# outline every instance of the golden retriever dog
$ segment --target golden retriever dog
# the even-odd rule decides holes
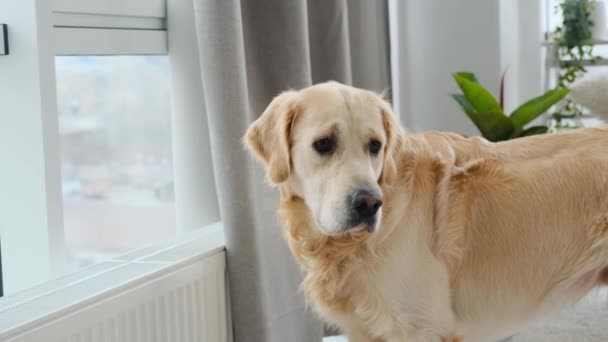
[[[440,132],[408,133],[396,120],[389,105],[378,94],[332,82],[280,94],[247,130],[243,142],[265,167],[269,181],[281,191],[279,217],[288,245],[303,270],[303,289],[307,299],[322,318],[341,329],[351,342],[370,341],[394,342],[409,341],[493,341],[512,335],[535,319],[578,301],[593,288],[608,282],[608,128],[580,129],[567,132],[534,136],[496,143],[477,137],[466,138],[456,134]]]

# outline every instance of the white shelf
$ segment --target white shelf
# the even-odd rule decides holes
[[[608,40],[600,39],[602,40],[592,40],[591,44],[589,44],[589,46],[606,45],[608,45]],[[556,45],[556,43],[552,41],[548,40],[546,40],[541,43],[542,46],[552,46]]]
[[[554,67],[558,67],[558,61],[553,57],[555,54],[554,50],[557,46],[555,42],[546,40],[540,44],[548,49],[546,60],[546,66],[550,68]],[[584,60],[582,65],[586,67],[603,66],[608,66],[608,58],[601,58],[594,62],[590,60]],[[593,40],[589,46],[608,46],[608,40],[602,40]]]

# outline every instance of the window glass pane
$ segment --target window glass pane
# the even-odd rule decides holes
[[[557,26],[561,26],[563,18],[562,19],[561,9],[558,8],[562,0],[545,0],[547,8],[546,15],[547,13],[547,31],[553,33]]]
[[[558,26],[563,26],[563,18],[562,11],[559,7],[565,0],[544,0],[546,8],[546,29],[550,32],[554,32]],[[605,37],[595,37],[599,40],[605,40]],[[607,11],[608,9],[604,7],[603,10]],[[594,2],[589,2],[592,4]],[[590,19],[593,21],[593,18]]]
[[[170,92],[169,65],[167,56],[57,56],[56,69],[64,208],[65,240],[72,268],[76,269],[137,247],[174,237],[176,232],[171,159]]]

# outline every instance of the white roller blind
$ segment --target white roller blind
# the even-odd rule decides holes
[[[55,53],[59,55],[92,54],[103,55],[128,54],[167,54],[166,0],[52,0],[52,6],[54,33],[54,38],[57,43]]]

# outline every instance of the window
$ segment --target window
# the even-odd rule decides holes
[[[563,18],[559,5],[564,0],[545,0],[545,18],[544,23],[545,31],[550,33],[555,31],[557,27],[562,25]],[[604,44],[594,46],[594,51],[599,55],[608,55],[608,47]],[[599,40],[605,41],[607,37],[603,37]],[[591,72],[597,71],[594,68]],[[604,10],[608,10],[608,8],[604,8]]]
[[[175,236],[181,232],[196,229],[219,219],[206,122],[194,22],[192,1],[140,0],[21,0],[17,1],[0,1],[0,23],[8,24],[10,55],[0,57],[0,77],[9,81],[0,83],[0,115],[4,118],[0,130],[0,157],[3,161],[0,171],[0,206],[2,213],[0,224],[0,282],[8,295],[120,253]]]
[[[545,0],[544,3],[543,27],[547,37],[551,36],[558,26],[562,26],[563,20],[562,10],[559,8],[563,0]],[[605,59],[608,54],[608,45],[606,41],[606,37],[594,37],[594,41],[593,49],[594,55],[603,58],[595,63],[588,63],[586,75],[593,75],[599,73],[605,73],[608,69],[608,65]],[[545,91],[557,85],[560,71],[556,63],[556,51],[548,48],[545,52],[545,59],[544,63],[545,67],[544,85]],[[580,120],[576,119],[571,122],[569,119],[564,119],[565,124],[577,125],[581,124],[585,126],[595,126],[604,124],[603,120],[592,115],[584,115]],[[588,110],[583,109],[583,114],[590,114]],[[599,6],[599,10],[608,10]]]
[[[168,56],[57,56],[56,61],[56,77],[59,127],[65,244],[71,269],[77,268],[98,262],[109,256],[173,237],[176,233],[173,194],[173,178],[171,144],[170,99],[170,76]]]

